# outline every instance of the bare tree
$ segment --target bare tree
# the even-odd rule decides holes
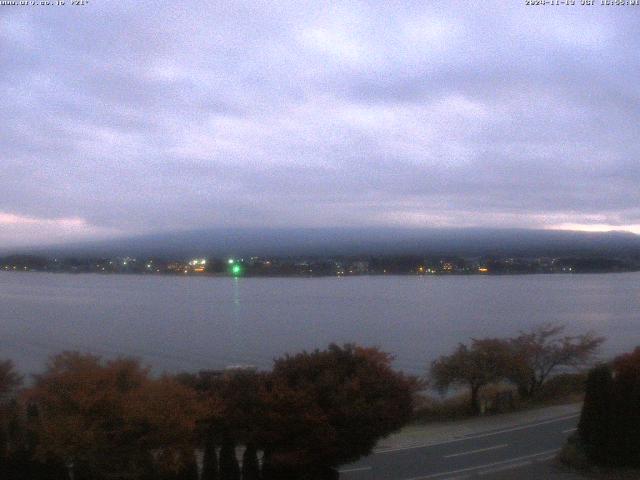
[[[575,336],[562,336],[566,326],[552,323],[546,323],[528,332],[523,332],[517,337],[509,341],[512,350],[513,360],[507,377],[516,384],[520,395],[525,398],[529,398],[535,395],[553,372],[561,368],[578,368],[588,365],[605,339],[591,332]]]
[[[496,382],[506,377],[510,362],[511,351],[507,341],[500,339],[473,339],[470,347],[461,343],[453,354],[441,357],[432,363],[430,373],[435,387],[442,391],[446,390],[452,385],[468,386],[470,390],[470,407],[473,413],[479,413],[480,409],[479,400],[479,391],[485,385]]]

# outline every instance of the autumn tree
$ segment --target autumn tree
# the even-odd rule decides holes
[[[33,427],[38,423],[38,409],[33,405],[25,405],[19,397],[9,403],[8,436],[10,447],[7,451],[8,455],[0,463],[0,472],[4,473],[4,478],[15,480],[68,480],[68,469],[62,460],[48,456],[36,457],[35,452],[39,442]]]
[[[14,427],[16,423],[18,414],[18,407],[15,400],[18,390],[22,382],[22,376],[16,372],[13,363],[9,360],[0,362],[0,470],[6,469],[10,461],[10,457],[15,453],[11,447],[17,443],[15,437],[19,434]]]
[[[435,387],[443,391],[454,385],[468,387],[470,392],[470,408],[473,413],[480,413],[479,395],[480,389],[484,386],[501,380],[507,375],[511,358],[511,351],[507,341],[499,339],[473,339],[470,346],[459,344],[454,353],[441,357],[431,364],[430,375]]]
[[[223,441],[242,444],[255,443],[256,430],[264,414],[264,406],[260,393],[268,375],[250,370],[232,370],[217,378],[212,385],[214,393],[221,401],[221,410],[217,420],[213,422]]]
[[[325,478],[336,475],[332,468],[355,460],[370,453],[378,440],[401,427],[411,418],[413,395],[417,385],[416,380],[393,370],[391,366],[392,357],[376,348],[364,348],[349,344],[342,346],[334,345],[323,351],[305,352],[276,360],[273,370],[260,394],[264,402],[264,414],[257,439],[264,450],[263,478]]]
[[[201,398],[203,404],[208,405],[200,421],[199,438],[204,451],[203,466],[203,480],[234,479],[240,475],[238,464],[235,457],[235,444],[255,447],[256,433],[260,420],[263,416],[263,403],[260,398],[259,392],[267,374],[242,369],[219,372],[203,371],[197,374],[184,373],[179,375],[180,381],[197,391]],[[220,446],[220,458],[216,458],[216,446]]]
[[[22,383],[22,376],[16,372],[12,362],[9,360],[0,362],[0,460],[6,456],[7,445],[9,438],[9,425],[13,415],[15,399],[19,388]]]
[[[104,479],[108,478],[131,479],[145,478],[149,473],[151,451],[160,452],[161,468],[171,471],[177,471],[184,467],[186,455],[193,454],[193,436],[197,418],[201,415],[195,392],[180,384],[170,377],[152,378],[148,370],[132,359],[120,359],[104,361],[94,355],[66,352],[51,358],[45,372],[36,377],[34,386],[27,394],[27,400],[37,406],[39,413],[37,428],[39,455],[58,458],[73,466],[77,478]]]
[[[557,324],[547,323],[535,328],[528,332],[524,332],[509,341],[512,351],[513,358],[508,376],[517,386],[519,394],[524,398],[529,398],[534,396],[553,373],[562,368],[576,368],[588,365],[605,339],[590,332],[585,334],[574,336],[562,335],[566,327]]]

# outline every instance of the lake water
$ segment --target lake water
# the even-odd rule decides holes
[[[396,366],[412,373],[423,373],[428,362],[472,337],[509,336],[534,325],[548,321],[565,323],[571,333],[592,330],[608,338],[601,352],[605,358],[640,345],[640,273],[577,275],[463,276],[416,277],[406,276],[334,278],[227,278],[117,275],[80,275],[0,272],[0,358],[12,358],[23,372],[41,371],[49,355],[69,348],[111,356],[120,354],[138,356],[158,371],[197,370],[223,367],[230,364],[250,364],[269,368],[272,358],[306,349],[322,348],[331,342],[353,342],[380,347],[396,356]]]

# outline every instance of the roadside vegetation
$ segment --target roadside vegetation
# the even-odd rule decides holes
[[[511,338],[494,338],[472,339],[469,345],[459,344],[453,353],[441,357],[430,365],[427,384],[445,394],[454,388],[458,393],[439,400],[431,396],[424,396],[416,408],[415,417],[417,421],[427,421],[458,418],[486,413],[497,413],[535,406],[581,400],[584,390],[585,375],[584,369],[591,365],[604,338],[588,333],[575,336],[564,335],[564,326],[555,324],[545,324]]]
[[[454,352],[433,362],[426,382],[393,370],[391,356],[375,348],[331,345],[325,350],[288,355],[274,361],[271,371],[239,369],[155,376],[135,358],[104,359],[87,353],[65,352],[51,357],[44,372],[34,376],[27,386],[10,361],[0,362],[0,473],[13,480],[321,480],[338,478],[337,468],[370,453],[378,441],[412,421],[435,421],[581,399],[586,379],[585,366],[590,365],[603,339],[592,334],[565,336],[563,326],[547,324],[509,339],[473,339],[469,345],[460,344]],[[587,383],[587,406],[580,426],[589,441],[582,444],[585,452],[602,451],[601,442],[615,449],[609,436],[603,441],[603,428],[592,421],[621,399],[639,375],[640,351],[592,372]],[[423,394],[426,385],[445,392],[452,387],[463,391],[440,400]],[[636,429],[616,438],[640,445]],[[622,425],[620,416],[607,416],[608,425]],[[626,415],[632,415],[636,399],[624,404]]]
[[[633,351],[619,356],[609,363],[599,365],[590,370],[587,378],[585,398],[577,432],[570,439],[559,457],[563,462],[588,473],[595,478],[640,478],[640,346]]]
[[[277,359],[269,373],[248,370],[189,373],[172,376],[155,377],[135,359],[104,360],[93,355],[67,352],[52,357],[44,373],[35,376],[32,386],[21,388],[23,381],[9,361],[0,364],[0,477],[15,480],[138,480],[245,480],[330,479],[339,478],[335,468],[369,453],[379,439],[400,428],[411,419],[417,380],[391,369],[391,356],[374,348],[330,345],[327,350],[302,353]]]

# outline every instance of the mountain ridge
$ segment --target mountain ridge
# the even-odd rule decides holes
[[[322,228],[221,228],[159,233],[97,241],[79,242],[65,245],[4,249],[1,254],[19,253],[76,256],[113,256],[122,255],[170,257],[207,256],[223,257],[229,255],[252,256],[297,256],[436,255],[487,256],[493,255],[536,256],[578,255],[640,256],[640,236],[626,231],[590,232],[555,230],[470,228],[428,229],[356,227]]]

